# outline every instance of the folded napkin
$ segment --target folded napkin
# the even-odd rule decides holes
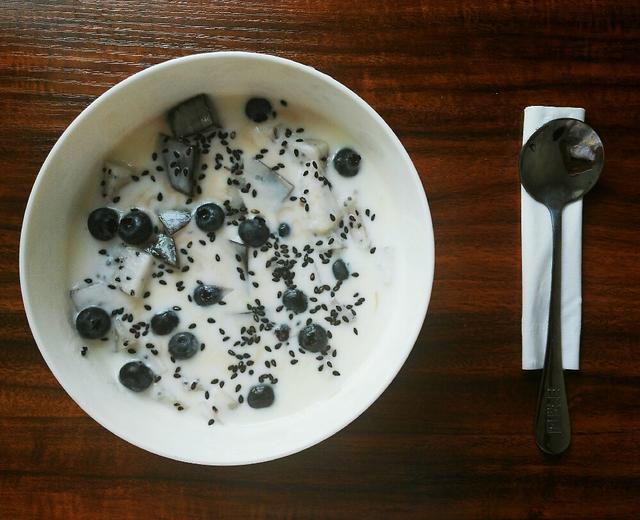
[[[536,201],[521,186],[522,289],[522,369],[542,369],[546,347],[550,293],[552,250],[552,230],[550,216],[546,207]],[[563,213],[562,244],[562,310],[561,315],[563,368],[575,370],[579,369],[579,355],[581,320],[581,263],[582,199],[566,206]],[[523,143],[540,127],[551,120],[566,117],[584,120],[585,111],[581,108],[530,106],[524,110]]]

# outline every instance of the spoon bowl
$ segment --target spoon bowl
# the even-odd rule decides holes
[[[522,149],[520,156],[520,168],[521,182],[525,189],[534,199],[548,207],[558,209],[582,197],[596,184],[604,165],[604,151],[602,142],[594,130],[584,122],[568,117],[551,121],[537,130],[529,139]]]

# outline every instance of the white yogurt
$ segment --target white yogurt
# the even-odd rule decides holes
[[[357,150],[365,148],[321,116],[273,102],[277,116],[262,124],[253,123],[244,116],[245,97],[216,99],[216,105],[228,135],[225,140],[216,135],[197,172],[199,192],[191,200],[171,187],[164,171],[155,171],[164,165],[162,158],[152,159],[159,132],[170,133],[163,117],[146,123],[122,139],[107,159],[133,166],[136,180],[120,178],[113,185],[118,191],[106,199],[96,180],[95,193],[87,194],[85,207],[79,209],[70,237],[69,285],[76,310],[95,304],[109,311],[124,308],[121,314],[113,318],[108,340],[86,341],[88,363],[107,373],[130,398],[149,400],[149,406],[171,406],[180,414],[195,414],[205,422],[215,418],[215,427],[230,423],[272,420],[334,395],[351,375],[362,366],[391,313],[397,233],[394,227],[384,177],[364,155],[358,175],[348,178],[340,176],[332,166],[331,157],[345,145]],[[199,205],[212,201],[221,206],[227,200],[234,208],[245,204],[251,218],[256,212],[264,217],[272,233],[269,250],[249,249],[249,272],[242,281],[238,271],[244,265],[235,258],[240,250],[236,215],[227,216],[214,241],[196,226],[195,219],[173,235],[181,267],[173,268],[132,246],[125,247],[118,238],[102,243],[89,234],[85,219],[92,209],[106,205],[124,213],[135,207],[146,212],[162,232],[157,213],[173,209],[195,211]],[[282,245],[302,253],[293,270],[295,284],[309,299],[307,311],[296,315],[283,308],[278,292],[287,289],[283,281],[272,282],[276,251],[282,255]],[[117,377],[121,366],[130,360],[143,360],[161,379],[138,395],[121,386]],[[310,318],[332,334],[327,355],[299,351],[298,332]],[[171,361],[167,346],[173,332],[191,331],[205,347],[189,360]],[[272,329],[249,334],[245,328],[261,326],[247,310],[247,304],[255,306],[258,299],[269,324],[288,324],[291,329],[289,341],[279,343]],[[168,336],[157,336],[147,327],[153,315],[178,306],[179,326]],[[202,308],[188,299],[200,282],[224,288],[224,303]],[[272,406],[256,410],[246,405],[247,391],[261,380],[272,385],[276,397]],[[317,294],[318,287],[337,285],[331,267],[336,258],[344,260],[351,274],[333,295],[330,289]],[[279,164],[282,183],[260,184],[261,169]],[[243,150],[244,174],[234,175],[227,147]],[[124,257],[125,270],[135,273],[148,270],[148,276],[125,281],[114,259]],[[252,183],[252,189],[243,194],[228,179]],[[277,229],[281,222],[289,223],[291,235],[278,239]],[[259,341],[249,345],[234,345],[242,337],[259,336]],[[309,245],[313,262],[303,267],[304,247]],[[318,254],[333,250],[330,262],[323,265]],[[244,371],[232,379],[231,365],[244,365]],[[145,335],[138,338],[128,330],[136,323]],[[293,188],[283,202],[278,199],[289,182]],[[333,312],[339,325],[332,325],[325,318]],[[313,173],[330,181],[331,190]],[[337,226],[342,220],[349,233]],[[131,314],[132,322],[121,320]]]

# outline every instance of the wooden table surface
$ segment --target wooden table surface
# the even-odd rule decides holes
[[[391,518],[636,518],[640,509],[640,343],[638,122],[640,118],[640,3],[633,1],[374,1],[311,0],[294,2],[218,1],[197,3],[144,1],[76,2],[4,0],[0,7],[0,443],[0,518]],[[30,334],[21,301],[18,278],[18,244],[23,211],[38,169],[61,132],[92,100],[128,75],[172,57],[214,50],[258,51],[295,59],[329,74],[357,92],[383,116],[402,140],[419,171],[429,198],[436,235],[436,274],[427,321],[409,359],[389,389],[364,415],[327,441],[289,458],[247,467],[203,467],[167,460],[127,444],[94,422],[67,396],[46,366]],[[521,307],[518,155],[524,106],[534,104],[582,106],[605,143],[607,159],[603,177],[585,203],[584,218],[582,366],[580,372],[567,374],[574,439],[568,454],[558,459],[541,455],[532,439],[532,418],[539,374],[520,371],[520,319]]]

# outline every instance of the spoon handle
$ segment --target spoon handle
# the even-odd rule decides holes
[[[569,412],[565,388],[562,360],[561,315],[561,290],[562,270],[561,266],[562,248],[562,209],[550,209],[553,232],[553,247],[549,317],[547,341],[542,377],[539,389],[535,421],[535,434],[537,445],[544,453],[559,454],[566,450],[570,442],[571,433]]]

